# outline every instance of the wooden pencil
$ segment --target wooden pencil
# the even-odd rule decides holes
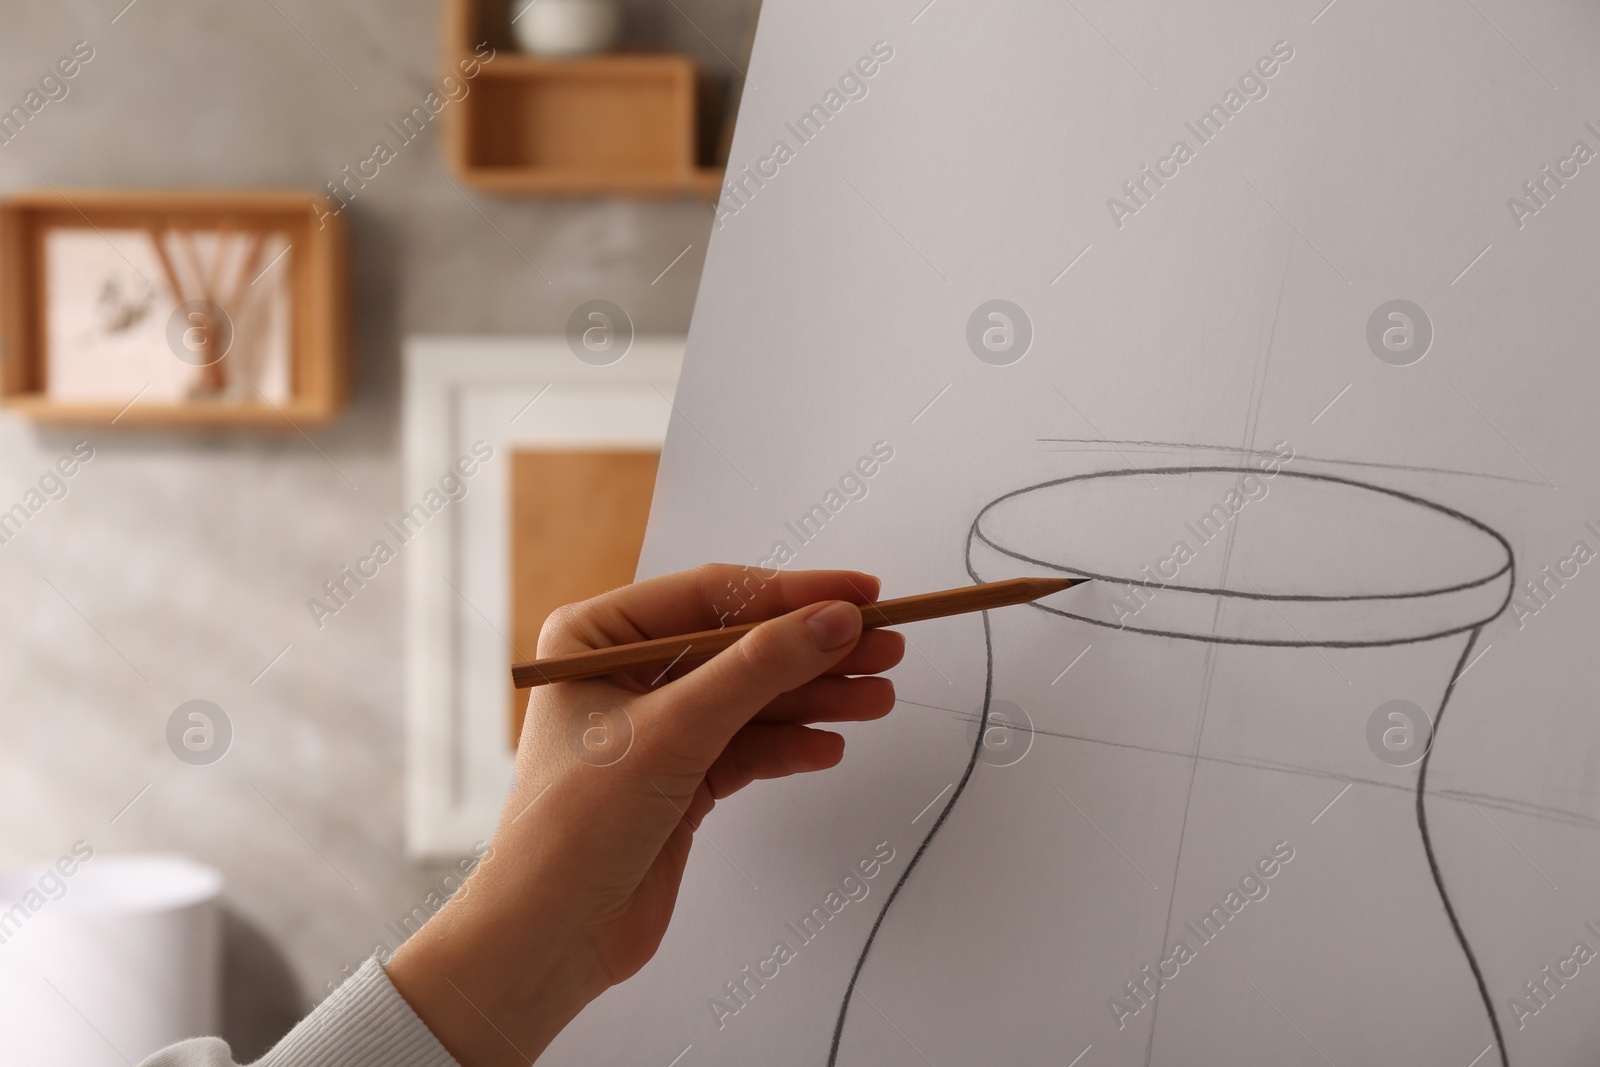
[[[596,677],[632,669],[655,666],[665,668],[682,660],[703,658],[725,650],[760,623],[750,622],[716,629],[542,659],[514,665],[511,671],[516,688],[528,688],[559,681]],[[860,606],[865,630],[1030,602],[1088,581],[1084,578],[1019,578],[904,597]]]

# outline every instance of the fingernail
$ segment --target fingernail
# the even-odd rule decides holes
[[[861,630],[861,618],[859,610],[853,605],[843,602],[833,602],[819,608],[806,617],[805,621],[820,652],[833,651],[854,640]]]

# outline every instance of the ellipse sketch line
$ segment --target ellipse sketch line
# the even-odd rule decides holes
[[[1506,553],[1506,561],[1491,573],[1448,586],[1393,593],[1327,594],[1279,594],[1144,581],[1136,577],[1094,573],[1031,557],[997,544],[981,530],[982,518],[997,505],[1024,494],[1061,485],[1116,477],[1162,475],[1187,476],[1197,474],[1261,474],[1256,469],[1225,465],[1200,465],[1192,466],[1137,468],[1103,471],[1054,479],[1008,493],[986,505],[972,525],[977,537],[997,551],[1024,562],[1064,574],[1160,590],[1261,601],[1298,602],[1339,602],[1418,599],[1484,586],[1511,571],[1511,547],[1502,535],[1475,519],[1456,510],[1407,493],[1340,476],[1280,469],[1274,476],[1337,484],[1380,493],[1408,503],[1427,508],[1473,527],[1497,540]],[[1312,642],[1320,647],[1341,647]],[[1464,632],[1470,625],[1452,632]]]

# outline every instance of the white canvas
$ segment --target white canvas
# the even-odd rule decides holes
[[[589,1008],[546,1056],[550,1063],[761,1064],[1583,1064],[1600,1048],[1600,798],[1596,794],[1600,541],[1596,365],[1600,10],[1488,0],[1274,4],[767,1],[682,376],[641,571],[651,575],[711,560],[873,570],[889,597],[1023,573],[1094,573],[1100,580],[1041,604],[913,625],[890,719],[847,729],[846,761],[836,771],[756,786],[718,808],[701,830],[672,927],[656,960]]]

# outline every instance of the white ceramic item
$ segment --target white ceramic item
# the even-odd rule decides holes
[[[512,26],[520,46],[529,53],[546,58],[576,58],[610,50],[618,42],[622,23],[621,10],[616,0],[511,0],[513,20]]]
[[[52,866],[0,873],[0,936],[0,1064],[50,1064],[54,1067],[127,1067],[166,1045],[189,1037],[216,1034],[220,1023],[221,936],[218,903],[223,879],[217,870],[178,855],[95,855],[91,849]]]

